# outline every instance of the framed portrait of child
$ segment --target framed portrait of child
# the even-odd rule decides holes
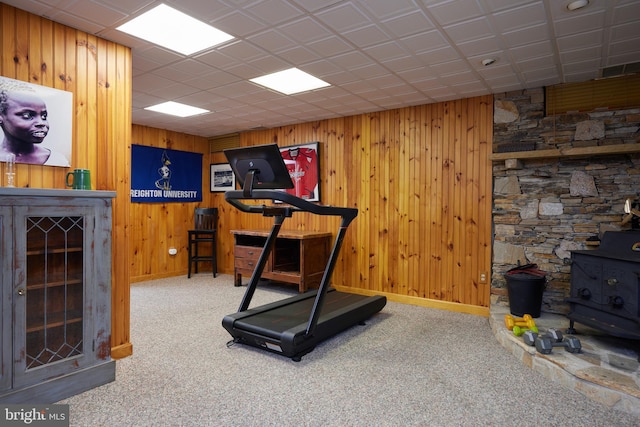
[[[20,163],[50,166],[69,167],[72,153],[72,147],[73,93],[29,83],[0,76],[0,161],[8,161],[11,157],[15,163]]]

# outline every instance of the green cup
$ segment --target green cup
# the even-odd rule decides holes
[[[66,186],[74,189],[83,190],[91,190],[91,186],[90,171],[87,169],[75,169],[75,170],[66,174]],[[70,177],[72,177],[72,182],[70,182]]]

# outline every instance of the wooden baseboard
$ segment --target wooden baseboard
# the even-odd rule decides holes
[[[378,292],[341,286],[333,286],[339,291],[364,295],[381,295],[386,296],[389,301],[390,301],[419,306],[469,314],[481,316],[485,317],[489,317],[490,313],[489,307],[484,307],[458,303],[428,299],[382,292]]]
[[[132,355],[133,353],[133,347],[131,343],[127,343],[114,347],[111,348],[111,355],[112,359],[120,359],[128,357]]]

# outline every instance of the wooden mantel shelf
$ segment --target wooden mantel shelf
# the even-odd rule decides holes
[[[553,158],[576,157],[586,157],[602,155],[640,153],[640,144],[618,144],[616,145],[597,146],[570,148],[539,150],[514,152],[494,153],[489,156],[492,161],[502,161],[512,159],[530,159]]]

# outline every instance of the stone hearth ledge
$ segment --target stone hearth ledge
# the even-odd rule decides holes
[[[620,363],[630,365],[632,370],[616,369],[602,359],[589,336],[575,335],[580,339],[583,348],[581,354],[572,354],[561,348],[555,348],[552,353],[547,355],[538,353],[534,347],[526,345],[521,337],[517,337],[504,326],[504,315],[509,313],[509,307],[493,304],[490,310],[489,322],[497,341],[528,367],[542,374],[547,378],[608,407],[631,414],[640,415],[640,379],[637,361],[623,359]],[[556,328],[564,332],[569,323],[565,315],[543,313],[535,321],[542,334],[550,328]]]

